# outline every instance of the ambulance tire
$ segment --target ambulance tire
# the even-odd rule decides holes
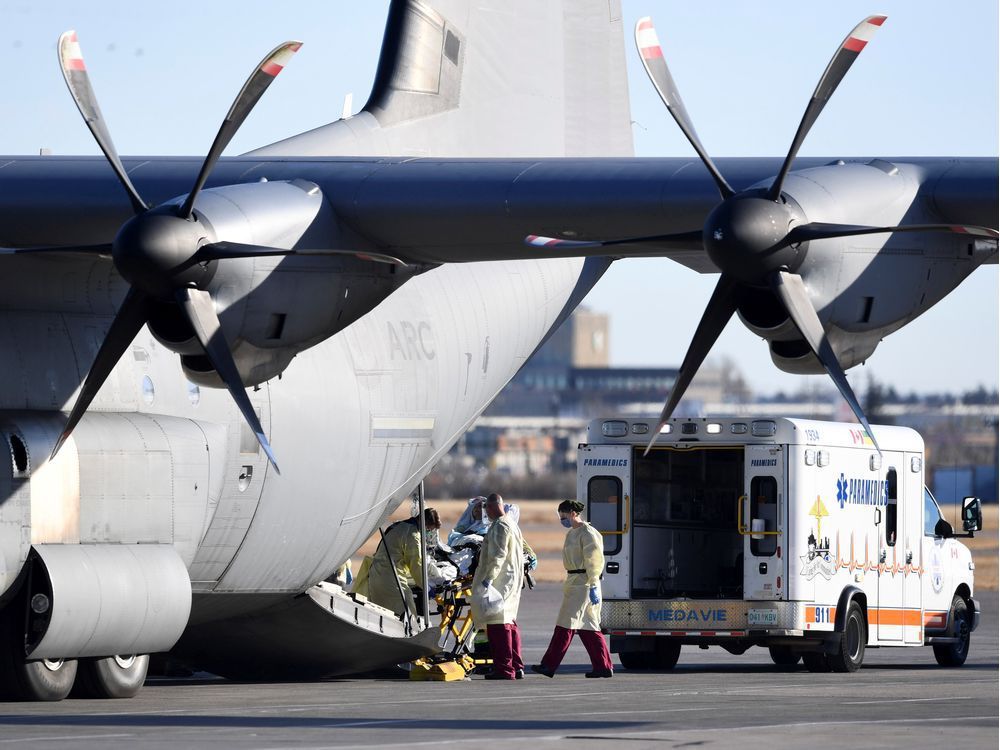
[[[834,672],[845,673],[854,672],[860,669],[863,661],[867,636],[865,618],[860,606],[856,601],[852,600],[849,605],[844,622],[844,628],[840,635],[836,651],[827,655],[827,661]]]
[[[832,671],[826,654],[822,652],[810,652],[802,652],[803,664],[809,672],[822,673]]]
[[[672,670],[678,661],[681,649],[681,644],[663,638],[657,639],[655,654],[655,664],[657,669],[663,671]]]
[[[81,660],[76,683],[72,693],[76,697],[108,699],[130,698],[135,696],[143,686],[148,669],[149,655],[131,655]]]
[[[654,663],[654,655],[649,652],[643,651],[618,652],[618,658],[621,666],[627,670],[634,671],[640,671],[653,669]]]
[[[940,666],[955,667],[962,666],[965,662],[969,651],[970,641],[970,629],[967,602],[957,594],[953,599],[951,614],[952,632],[960,640],[956,643],[942,644],[933,645],[934,657]]]
[[[800,653],[787,646],[771,646],[769,649],[770,657],[773,663],[780,667],[793,667],[797,665],[801,657]]]

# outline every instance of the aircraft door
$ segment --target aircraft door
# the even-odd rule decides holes
[[[745,495],[739,500],[738,517],[738,531],[744,538],[744,599],[776,599],[782,597],[782,587],[785,582],[783,552],[787,549],[783,543],[783,533],[786,508],[783,452],[781,446],[761,445],[749,445],[746,449]]]
[[[878,603],[876,620],[876,634],[879,641],[901,641],[903,637],[903,626],[905,614],[903,595],[905,560],[905,505],[902,500],[898,468],[891,464],[884,473],[886,500],[879,539],[878,578]]]
[[[604,542],[605,567],[602,592],[605,599],[628,599],[630,592],[630,549],[631,505],[630,501],[631,483],[631,446],[625,445],[582,446],[578,455],[578,497],[586,506],[587,519],[602,535]]]
[[[212,516],[190,567],[192,586],[195,591],[227,590],[220,582],[239,551],[256,514],[269,464],[266,454],[261,450],[256,436],[239,413],[234,411],[230,421],[224,480],[221,496],[214,508],[210,508]],[[256,389],[248,389],[247,394],[267,434],[271,435],[269,389],[266,384]]]

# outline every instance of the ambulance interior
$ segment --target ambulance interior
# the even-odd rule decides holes
[[[657,447],[644,458],[641,447],[633,452],[631,583],[633,598],[743,598],[743,537],[738,533],[737,512],[744,485],[744,448],[711,446],[685,448]]]

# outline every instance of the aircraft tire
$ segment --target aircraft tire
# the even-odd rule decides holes
[[[672,670],[676,665],[678,661],[681,649],[681,644],[664,638],[658,638],[656,643],[655,656],[655,665],[658,670]]]
[[[0,698],[17,701],[59,701],[68,696],[75,682],[77,667],[77,660],[53,660],[29,661],[25,659],[23,651],[23,629],[18,624],[21,618],[14,616],[21,611],[15,600],[0,613]]]
[[[803,664],[809,672],[820,673],[831,672],[831,668],[825,653],[821,652],[803,652],[802,656]]]
[[[149,655],[131,655],[81,660],[73,695],[77,697],[108,699],[134,698],[144,684],[148,669]]]
[[[799,662],[801,655],[790,647],[784,646],[770,646],[768,649],[772,662],[776,665],[782,667],[795,667]]]
[[[934,656],[939,666],[954,667],[962,666],[965,662],[969,651],[971,634],[970,630],[967,604],[964,599],[957,595],[953,599],[951,613],[952,633],[960,639],[958,643],[942,644],[933,645]]]
[[[827,661],[832,671],[843,673],[854,672],[861,668],[864,657],[867,634],[864,614],[860,606],[856,601],[852,600],[849,605],[844,622],[844,629],[840,636],[835,653],[827,654]]]

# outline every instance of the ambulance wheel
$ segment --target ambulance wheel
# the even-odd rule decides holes
[[[627,652],[619,652],[618,659],[624,669],[635,671],[648,670],[652,668],[654,663],[654,654],[643,651],[631,651]]]
[[[770,658],[775,665],[783,667],[792,667],[798,664],[801,657],[799,653],[786,646],[769,646]]]
[[[802,656],[803,664],[809,672],[821,673],[828,672],[831,670],[826,654],[821,652],[803,652]]]
[[[940,666],[955,667],[963,665],[966,660],[969,650],[971,633],[969,624],[968,607],[964,599],[956,595],[953,600],[951,612],[952,634],[960,640],[955,643],[933,645],[933,649],[936,660]]]
[[[678,662],[681,646],[679,643],[663,638],[658,638],[656,643],[655,654],[655,665],[658,670],[672,670]]]
[[[20,610],[16,605],[10,605],[0,615],[0,698],[21,701],[59,701],[68,696],[76,678],[77,660],[56,660],[26,661],[24,653],[24,643],[23,626],[19,627],[15,616]]]
[[[76,685],[73,691],[74,696],[79,697],[105,699],[130,698],[135,696],[144,684],[149,664],[149,655],[129,655],[81,660]]]
[[[860,669],[863,661],[867,637],[865,619],[861,607],[857,602],[852,600],[848,608],[844,623],[844,629],[840,636],[836,651],[831,654],[827,654],[827,660],[833,671],[841,673],[854,672]]]

